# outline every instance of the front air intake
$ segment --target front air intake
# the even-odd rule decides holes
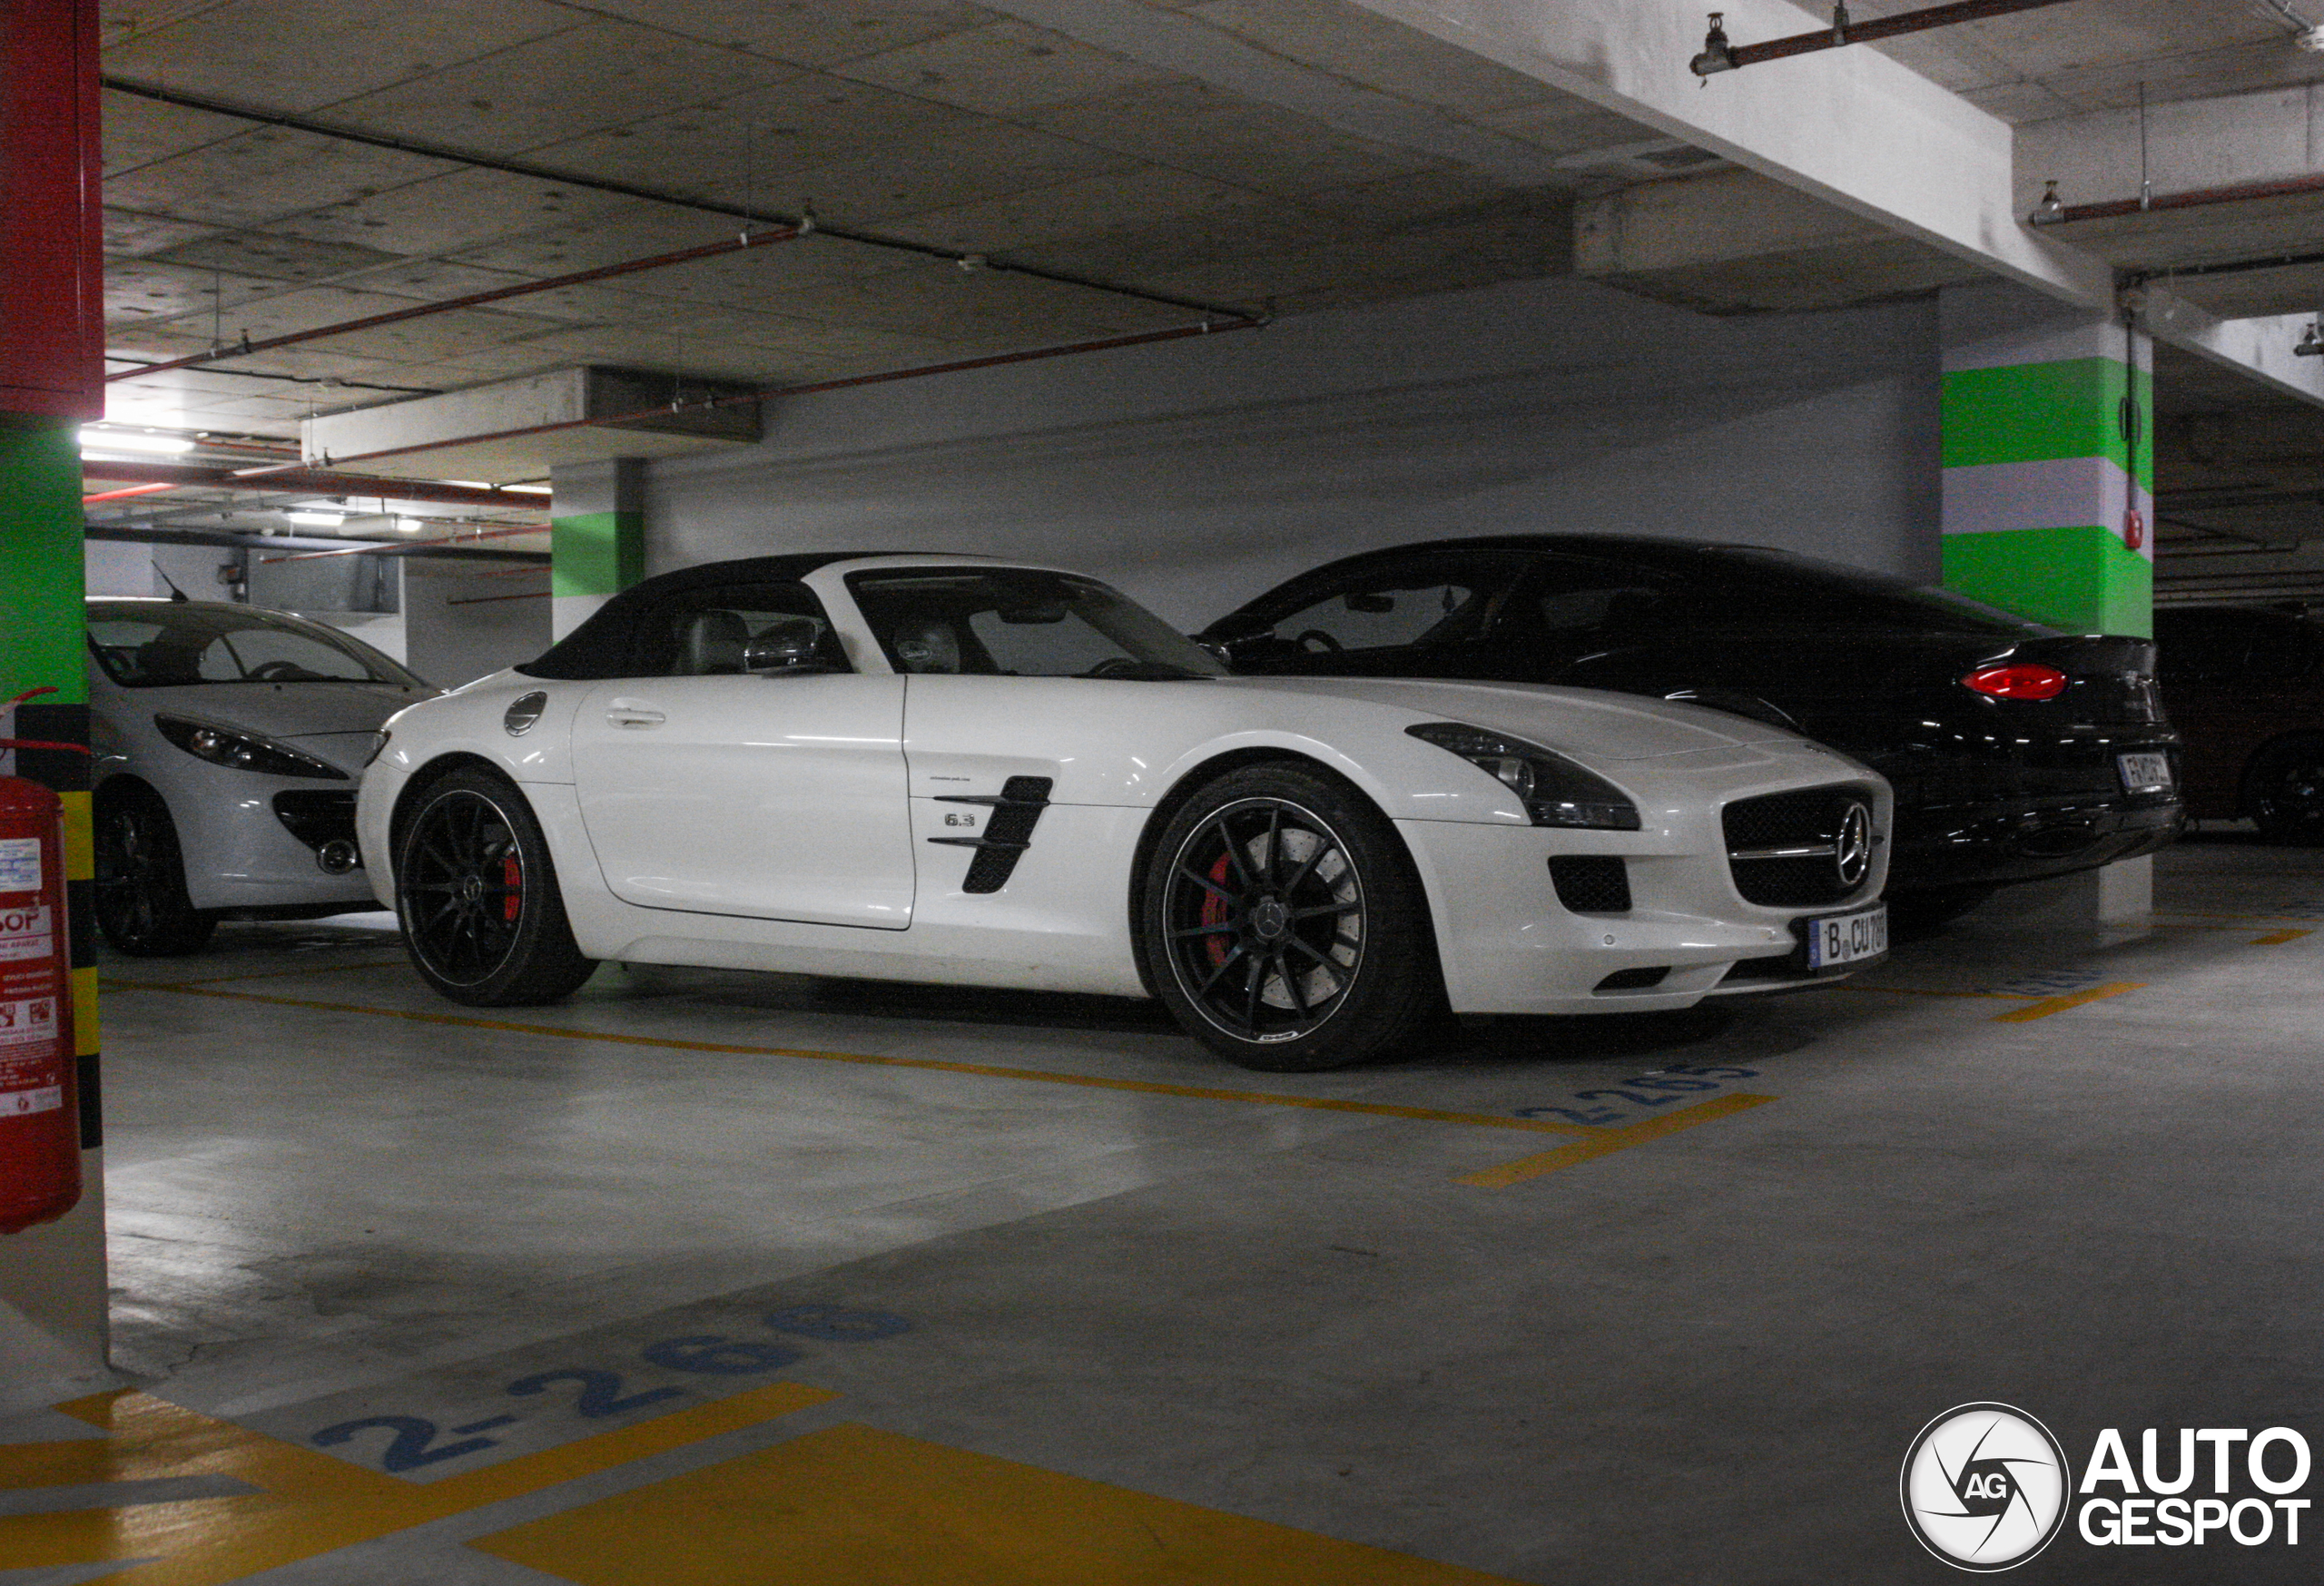
[[[1548,861],[1552,883],[1561,902],[1571,913],[1626,913],[1633,908],[1625,860],[1616,856],[1558,856]]]

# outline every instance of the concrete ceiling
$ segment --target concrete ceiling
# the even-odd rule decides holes
[[[548,180],[116,93],[107,94],[108,292],[114,353],[154,361],[732,237],[734,219],[587,186],[614,182],[688,201],[797,213],[908,243],[1003,260],[1127,290],[1035,279],[827,235],[116,383],[113,420],[281,443],[310,415],[589,362],[780,386],[1189,323],[1199,311],[1137,294],[1283,314],[1572,270],[1717,313],[1807,309],[1927,290],[1972,268],[1345,0],[501,0],[490,6],[365,0],[114,0],[106,6],[104,71],[128,82],[566,174]],[[2077,0],[1875,46],[2006,120],[2032,123],[2157,99],[2313,83],[2324,70],[2264,0]],[[2291,200],[2272,212],[2183,217],[2167,243],[2152,215],[2104,241],[2160,258],[2313,232],[2314,207]],[[2228,305],[2295,286],[2221,279],[2207,301]],[[1925,0],[1856,0],[1859,18],[1918,8]],[[249,502],[164,499],[231,517]],[[149,503],[96,509],[149,520]]]

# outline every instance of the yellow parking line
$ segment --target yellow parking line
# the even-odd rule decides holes
[[[103,989],[163,990],[265,979],[290,978],[402,965],[409,960],[399,951],[393,957],[356,963],[337,963],[212,977],[188,980],[158,982],[125,980],[107,976],[102,983]]]
[[[1464,1186],[1498,1188],[1529,1180],[1592,1158],[1614,1153],[1692,1126],[1732,1115],[1778,1099],[1774,1097],[1747,1093],[1732,1093],[1621,1128],[1596,1128],[1598,1138],[1458,1177],[1454,1181]]]
[[[2186,910],[2158,911],[2159,914],[2180,918],[2222,920],[2247,921],[2276,921],[2296,919],[2300,917],[2285,914],[2209,911]]]
[[[226,1474],[262,1489],[245,1496],[0,1517],[0,1565],[126,1563],[101,1579],[142,1586],[213,1586],[635,1462],[835,1400],[836,1392],[793,1383],[776,1383],[426,1484],[409,1483],[133,1391],[103,1394],[57,1406],[61,1413],[105,1430],[105,1438],[13,1448],[12,1473],[41,1485],[65,1480],[132,1481],[189,1474]]]
[[[195,983],[137,985],[137,990],[405,1020],[422,1023],[678,1050],[773,1057],[976,1076],[1136,1093],[1347,1113],[1581,1137],[1597,1137],[1605,1131],[1592,1126],[1396,1105],[1106,1078],[1006,1066],[811,1049],[722,1043],[619,1033],[219,990]]]
[[[2028,1021],[2048,1017],[2091,1002],[2143,988],[2144,982],[2112,982],[2069,994],[2042,1000],[2024,1008],[1994,1017],[1995,1021],[2011,1022]]]
[[[2269,932],[2254,937],[2251,945],[2281,945],[2313,934],[2313,931],[2309,929],[2287,929]]]

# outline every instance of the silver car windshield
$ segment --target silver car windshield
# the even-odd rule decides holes
[[[123,687],[170,687],[212,684],[330,682],[385,683],[417,687],[427,686],[378,651],[322,626],[264,611],[195,603],[139,602],[90,606],[87,614],[88,645],[109,678]]]
[[[1214,656],[1123,596],[1092,580],[1040,570],[932,568],[858,573],[848,576],[849,587],[892,666],[901,673],[1161,680],[1223,676],[1226,670]]]

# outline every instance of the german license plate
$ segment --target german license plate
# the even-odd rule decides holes
[[[1807,969],[1815,970],[1866,962],[1884,957],[1888,952],[1888,917],[1884,904],[1849,913],[1811,919],[1801,922],[1805,930]]]
[[[2157,753],[2120,754],[2117,757],[2120,774],[2125,791],[2134,793],[2170,791],[2174,784],[2167,754]]]

